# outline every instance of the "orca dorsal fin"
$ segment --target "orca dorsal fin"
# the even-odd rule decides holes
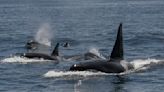
[[[122,29],[122,23],[120,23],[118,30],[117,36],[112,52],[110,58],[112,60],[123,60],[124,59],[123,54],[123,42]]]
[[[59,43],[57,43],[51,55],[52,56],[59,56]]]

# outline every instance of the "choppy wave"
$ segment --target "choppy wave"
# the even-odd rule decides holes
[[[147,69],[150,65],[155,64],[161,63],[162,61],[163,60],[151,59],[147,59],[145,60],[140,59],[136,60],[130,61],[132,62],[130,63],[134,65],[134,69],[133,70],[129,70],[125,72],[121,73],[107,73],[99,72],[85,71],[59,71],[51,70],[44,74],[43,76],[47,78],[55,77],[59,77],[72,76],[84,76],[82,77],[91,76],[99,76],[104,75],[102,76],[107,75],[123,75],[135,72],[140,70]]]
[[[98,56],[102,59],[107,59],[103,56],[102,56],[98,49],[93,47],[90,47],[89,52],[94,54]]]
[[[0,61],[2,62],[6,63],[4,62],[13,63],[27,63],[40,62],[44,62],[53,61],[51,60],[47,60],[40,58],[41,59],[38,58],[34,59],[30,59],[25,57],[15,56],[7,58],[6,58]]]

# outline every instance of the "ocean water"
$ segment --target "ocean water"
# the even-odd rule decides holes
[[[0,72],[0,91],[3,92],[162,92],[164,89],[164,33],[164,0],[0,0]],[[115,40],[117,30],[119,23],[123,23],[124,51],[125,59],[136,67],[134,71],[129,71],[119,74],[108,74],[100,72],[88,72],[90,71],[76,72],[68,71],[70,66],[75,63],[84,62],[76,60],[62,60],[58,62],[54,61],[49,61],[41,59],[29,59],[15,56],[11,57],[10,56],[16,53],[27,52],[25,45],[28,40],[33,39],[39,39],[43,43],[48,44],[50,47],[40,49],[35,52],[50,53],[57,42],[64,43],[69,41],[70,45],[68,49],[60,47],[60,56],[71,55],[76,55],[85,53],[93,48],[100,51],[99,52],[95,51],[95,52],[104,56],[110,56],[111,51]],[[41,38],[38,38],[38,33]],[[46,39],[40,39],[42,38],[48,38]]]

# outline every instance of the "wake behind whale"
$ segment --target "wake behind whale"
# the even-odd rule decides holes
[[[31,63],[36,63],[39,62],[37,63],[42,62],[52,62],[52,60],[46,60],[42,58],[35,58],[31,59],[24,57],[18,56],[14,56],[12,57],[6,58],[1,60],[2,63],[20,63],[24,64]]]

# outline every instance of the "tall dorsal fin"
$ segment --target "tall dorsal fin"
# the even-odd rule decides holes
[[[112,60],[123,60],[124,59],[123,54],[123,42],[122,29],[122,23],[120,23],[118,30],[117,36],[112,52],[110,58]]]
[[[51,55],[52,56],[59,56],[59,43],[57,43]]]

